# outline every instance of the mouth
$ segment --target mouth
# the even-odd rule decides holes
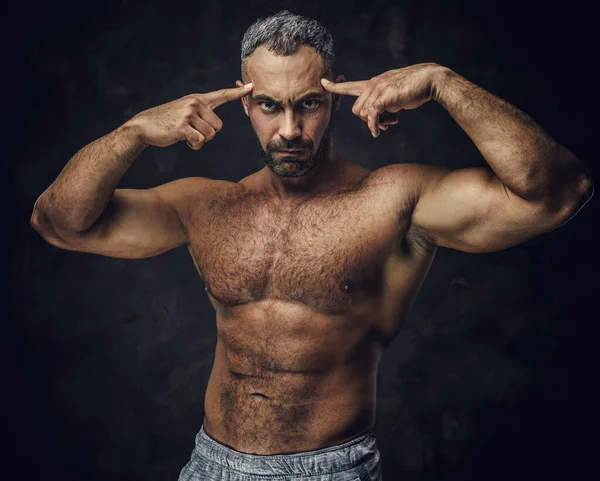
[[[303,158],[305,153],[304,151],[300,150],[294,150],[286,151],[288,150],[284,151],[277,151],[278,154],[280,154],[280,157]]]

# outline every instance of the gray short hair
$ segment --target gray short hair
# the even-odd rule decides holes
[[[241,60],[242,78],[245,78],[245,62],[258,46],[263,45],[276,55],[287,56],[294,54],[302,45],[311,46],[322,57],[327,75],[333,75],[333,71],[335,58],[333,38],[327,29],[314,19],[295,14],[287,10],[282,10],[268,17],[257,19],[244,33],[241,45]]]

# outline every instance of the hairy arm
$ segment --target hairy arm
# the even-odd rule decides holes
[[[180,179],[149,189],[116,189],[107,206],[96,221],[87,229],[80,231],[64,230],[53,225],[51,221],[44,219],[44,211],[38,211],[35,223],[36,228],[50,244],[63,249],[120,258],[136,259],[154,256],[189,242],[188,226],[190,225],[190,218],[196,207],[203,204],[216,181],[201,177],[190,177]]]
[[[31,225],[50,244],[63,249],[123,258],[142,258],[156,255],[188,242],[186,226],[190,208],[207,192],[212,180],[200,177],[183,178],[151,189],[115,189],[118,182],[146,146],[140,141],[136,131],[130,123],[125,125],[87,145],[73,156],[57,178],[36,200],[31,219]]]
[[[35,204],[31,222],[34,228],[42,227],[49,221],[57,232],[83,232],[91,227],[107,206],[119,181],[147,146],[141,142],[137,133],[131,125],[126,123],[108,134],[92,142],[81,149],[70,159],[54,182],[40,195]]]
[[[416,201],[412,219],[413,227],[427,233],[436,245],[453,248],[468,252],[490,252],[510,247],[543,233],[558,228],[574,216],[593,195],[593,184],[588,170],[578,158],[551,138],[528,116],[517,108],[470,82],[449,69],[443,68],[435,78],[432,98],[443,106],[469,136],[488,163],[487,167],[460,169],[454,169],[424,165],[389,166],[394,175],[408,175],[414,180]]]
[[[148,144],[163,147],[185,140],[191,148],[198,150],[222,129],[222,121],[212,110],[223,104],[246,96],[252,90],[252,83],[238,88],[224,89],[202,94],[192,94],[141,112],[120,127],[84,147],[72,157],[56,179],[36,201],[31,218],[31,225],[50,243],[61,248],[118,257],[133,258],[153,256],[189,241],[187,229],[191,209],[203,203],[207,196],[219,182],[200,177],[180,179],[148,190],[132,189],[116,189],[117,183]]]

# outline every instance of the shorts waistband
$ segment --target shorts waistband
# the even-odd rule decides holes
[[[366,463],[373,457],[380,458],[376,445],[376,434],[371,430],[342,444],[304,452],[289,454],[261,455],[244,453],[233,449],[220,443],[208,435],[202,425],[196,437],[195,451],[199,455],[223,466],[250,475],[294,475],[298,476],[323,475],[348,470]]]

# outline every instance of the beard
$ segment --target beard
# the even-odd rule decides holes
[[[310,139],[303,141],[300,137],[292,140],[293,141],[269,142],[265,151],[259,143],[261,156],[266,164],[274,173],[280,177],[299,177],[307,175],[311,172],[326,159],[330,143],[332,122],[331,118],[321,140],[318,149],[314,152],[314,142]],[[283,153],[278,154],[278,158],[273,157],[273,153],[284,149],[303,149],[302,155],[287,155]],[[308,152],[308,157],[305,159],[306,152]]]

